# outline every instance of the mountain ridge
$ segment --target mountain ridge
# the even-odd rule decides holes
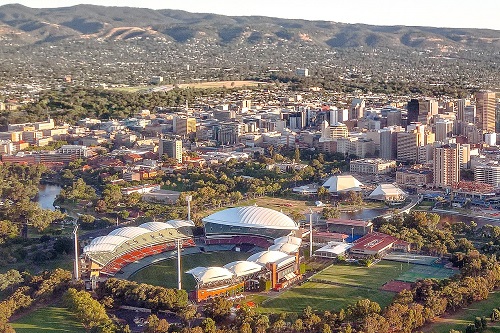
[[[110,7],[94,5],[79,5],[57,8],[32,8],[18,4],[0,5],[0,41],[22,45],[45,43],[62,40],[72,40],[93,38],[107,40],[121,40],[161,38],[180,44],[197,39],[203,39],[220,44],[241,44],[272,43],[315,44],[319,46],[330,48],[361,47],[386,48],[432,49],[447,52],[471,48],[500,51],[500,31],[489,29],[455,28],[444,28],[400,25],[382,26],[363,24],[351,24],[328,21],[315,21],[299,19],[287,19],[262,16],[228,16],[206,13],[192,13],[180,10],[162,9],[158,10],[129,7]]]

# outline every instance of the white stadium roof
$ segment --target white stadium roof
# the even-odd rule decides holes
[[[187,227],[195,227],[194,222],[185,220],[170,220],[166,222],[166,223],[174,227],[174,228]]]
[[[124,227],[113,230],[109,234],[109,235],[114,236],[112,235],[125,237],[131,239],[146,233],[150,232],[150,230],[144,228],[136,227]]]
[[[273,263],[283,258],[288,256],[286,253],[278,251],[263,251],[254,254],[247,259],[247,261],[251,261],[262,265],[266,265],[268,263]]]
[[[333,176],[328,179],[322,186],[328,189],[330,193],[344,192],[351,191],[361,191],[361,186],[364,185],[351,175],[336,175],[338,176]]]
[[[248,261],[235,261],[222,266],[232,272],[236,277],[244,276],[252,274],[258,272],[262,270],[262,266],[254,262]]]
[[[298,237],[290,236],[284,236],[282,237],[277,238],[274,240],[274,244],[279,244],[288,243],[300,246],[302,242],[302,239]]]
[[[236,207],[223,210],[210,215],[202,220],[205,224],[210,223],[220,224],[232,226],[279,229],[283,230],[298,230],[297,224],[288,216],[280,212],[268,208],[253,206],[246,206],[244,207]]]
[[[233,273],[227,269],[223,267],[197,267],[185,272],[191,274],[192,274],[195,279],[198,283],[206,284],[207,283],[216,282],[226,280],[233,278]]]
[[[129,238],[120,236],[106,235],[107,236],[102,236],[94,238],[91,242],[90,245],[107,244],[111,244],[117,246],[128,240],[129,240]]]
[[[139,226],[140,228],[144,228],[149,230],[150,231],[158,231],[163,230],[169,228],[171,229],[175,227],[171,225],[172,224],[161,222],[147,222],[140,225]]]
[[[272,245],[267,249],[270,251],[279,251],[283,252],[287,254],[296,253],[300,247],[300,246],[295,244],[289,243],[280,243]]]

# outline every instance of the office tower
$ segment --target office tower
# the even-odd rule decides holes
[[[402,124],[402,117],[401,110],[395,109],[393,109],[388,112],[387,113],[387,126],[401,126]]]
[[[494,92],[479,92],[475,93],[476,103],[477,127],[484,131],[495,132],[496,102],[496,97]]]
[[[180,140],[166,139],[161,138],[160,141],[159,148],[158,152],[160,157],[160,160],[163,155],[165,155],[170,158],[174,158],[179,162],[177,163],[182,163],[182,141]]]
[[[364,117],[365,107],[365,102],[363,99],[355,98],[354,100],[353,98],[349,111],[349,120],[358,119],[360,119]]]
[[[458,143],[453,145],[447,145],[434,148],[433,160],[434,180],[434,186],[441,188],[450,188],[460,180],[460,148]]]
[[[395,127],[391,127],[385,128],[380,131],[380,158],[388,160],[395,160],[397,151],[397,133],[403,130],[401,127],[393,126]]]
[[[457,102],[457,119],[460,121],[465,121],[465,119],[464,112],[466,107],[470,106],[470,100],[466,99],[459,99]]]
[[[435,135],[435,140],[443,142],[448,138],[452,137],[453,133],[454,126],[454,122],[448,119],[440,119],[436,122],[435,127],[436,128]]]
[[[419,108],[419,103],[418,99],[412,99],[408,102],[407,107],[407,124],[412,124],[410,123],[418,122]]]
[[[188,135],[192,133],[196,133],[196,119],[192,117],[189,117],[181,115],[176,115],[173,119],[173,130],[174,134],[179,135]]]

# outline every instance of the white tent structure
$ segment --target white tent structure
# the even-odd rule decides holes
[[[327,189],[331,193],[337,193],[353,191],[358,192],[362,190],[361,187],[364,185],[351,175],[337,175],[331,177],[327,180],[325,182],[322,186]]]
[[[392,184],[380,184],[368,197],[369,199],[390,202],[402,202],[407,198],[408,194],[396,186]]]

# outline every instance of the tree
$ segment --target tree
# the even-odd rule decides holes
[[[324,207],[322,211],[322,218],[324,219],[335,218],[339,218],[340,216],[340,210],[335,207]]]
[[[226,318],[230,313],[231,309],[233,305],[233,302],[225,298],[221,297],[217,297],[207,302],[204,307],[204,311],[207,316],[215,319],[216,320],[222,320]]]
[[[23,277],[21,275],[17,270],[12,269],[3,274],[0,274],[0,291],[2,291],[12,286],[20,283],[24,281]]]
[[[202,321],[201,326],[203,329],[204,333],[215,333],[216,331],[216,325],[215,321],[211,318],[206,318]]]
[[[148,322],[146,330],[143,332],[148,333],[168,333],[169,327],[170,326],[168,322],[164,319],[159,319],[155,314],[151,314],[153,315],[148,316],[147,321]]]
[[[296,147],[294,153],[294,161],[295,163],[299,163],[300,161],[300,152],[299,147]]]
[[[78,291],[73,288],[69,288],[65,296],[65,301],[68,307],[75,315],[78,320],[88,329],[93,329],[98,328],[98,331],[114,331],[109,329],[114,326],[110,319],[106,313],[104,306],[92,298],[88,292],[84,291]]]

